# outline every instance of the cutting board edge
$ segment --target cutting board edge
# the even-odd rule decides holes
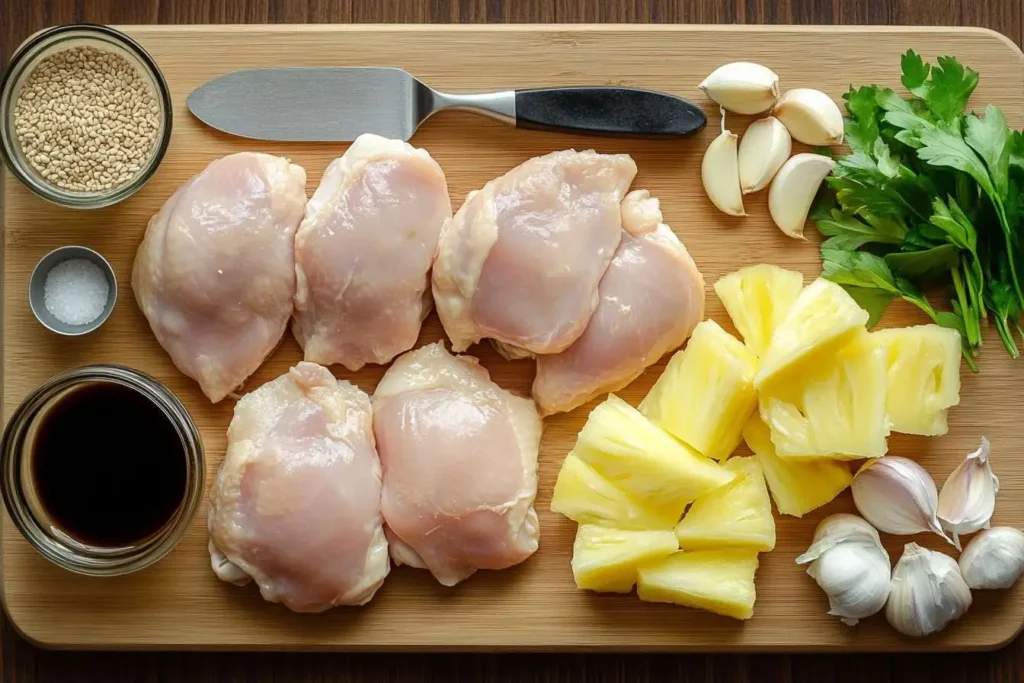
[[[125,645],[96,641],[48,639],[25,632],[9,608],[5,581],[0,584],[0,599],[4,610],[17,632],[37,646],[49,649],[111,649],[134,651],[157,649],[225,651],[250,650],[273,651],[378,651],[382,652],[403,651],[444,652],[477,651],[530,652],[785,652],[791,653],[868,652],[889,651],[894,652],[955,651],[989,651],[1001,648],[1016,638],[1024,627],[1024,612],[1010,634],[998,642],[974,644],[963,646],[939,644],[929,640],[896,643],[894,647],[859,647],[855,644],[834,644],[815,647],[755,644],[736,647],[716,647],[681,644],[677,647],[649,647],[641,645],[605,646],[543,645],[521,646],[477,644],[466,648],[418,643],[369,645],[364,643],[310,644],[251,643],[210,645],[182,640],[175,643],[141,640]],[[353,31],[364,32],[387,31],[411,32],[444,30],[448,31],[541,32],[546,33],[648,31],[787,33],[833,33],[852,34],[870,31],[894,34],[975,34],[987,41],[994,39],[1011,47],[1017,67],[1024,69],[1024,52],[1006,36],[992,30],[972,27],[810,26],[785,26],[580,24],[460,25],[336,25],[270,25],[172,26],[131,25],[122,27],[135,33],[188,32],[204,33],[221,31],[228,33],[254,31],[272,33]],[[6,563],[6,555],[0,552],[0,566]]]

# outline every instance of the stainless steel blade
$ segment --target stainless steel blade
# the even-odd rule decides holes
[[[215,78],[192,92],[186,101],[190,111],[207,125],[238,136],[264,140],[295,141],[352,141],[362,133],[374,133],[385,137],[409,140],[423,116],[418,113],[417,92],[429,89],[404,70],[387,67],[285,67],[237,71]]]

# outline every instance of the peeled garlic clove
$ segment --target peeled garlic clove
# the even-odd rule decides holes
[[[767,186],[788,158],[791,152],[792,143],[790,134],[779,120],[773,117],[766,117],[750,124],[744,133],[739,145],[738,158],[741,189],[743,194],[756,192]]]
[[[969,455],[947,478],[939,494],[937,511],[940,522],[946,531],[952,534],[954,546],[960,549],[959,535],[972,533],[988,526],[994,511],[996,497],[999,487],[999,481],[993,472],[989,461],[990,449],[988,440],[982,436],[981,446]]]
[[[836,103],[826,94],[818,90],[806,88],[798,88],[785,92],[775,105],[773,113],[786,127],[794,139],[809,145],[833,145],[842,143],[844,135],[844,123],[842,113]]]
[[[718,209],[727,214],[735,216],[745,216],[740,187],[738,164],[737,136],[724,128],[722,132],[708,147],[702,161],[702,179],[705,190],[708,196]]]
[[[886,610],[886,618],[894,628],[905,635],[919,637],[940,631],[950,622],[962,616],[973,602],[970,590],[962,576],[957,562],[945,554],[923,548],[914,543],[908,543],[893,572],[890,594]]]
[[[895,535],[909,535],[921,532],[932,531],[951,543],[939,523],[936,512],[938,495],[934,482],[928,473],[917,462],[898,456],[887,456],[865,463],[854,477],[851,486],[854,502],[860,514],[878,530]]]
[[[959,566],[966,584],[973,589],[1005,589],[1011,587],[1024,573],[1024,533],[1012,527],[994,527],[981,532],[969,542],[960,557]]]
[[[888,556],[881,544],[877,531],[863,519],[854,515],[839,513],[825,518],[817,527],[812,545],[795,560],[798,565],[809,564],[807,572],[828,596],[830,607],[829,614],[840,617],[841,621],[850,626],[856,625],[860,619],[873,615],[883,608],[889,595],[890,585],[890,564]]]
[[[759,64],[748,62],[734,62],[722,66],[713,71],[698,87],[706,93],[711,100],[728,110],[740,114],[755,114],[767,110],[775,103],[779,93],[778,83],[779,77],[775,72]]]
[[[784,163],[774,179],[769,194],[769,211],[776,225],[788,236],[803,240],[803,230],[810,208],[821,182],[832,170],[835,164],[834,160],[821,155],[810,153],[802,153],[793,156]]]

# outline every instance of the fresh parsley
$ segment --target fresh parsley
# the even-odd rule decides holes
[[[1024,132],[1011,130],[999,108],[989,104],[981,114],[966,111],[967,103],[978,84],[979,74],[952,57],[941,57],[932,66],[911,49],[901,57],[902,85],[911,95],[905,98],[892,89],[871,85],[852,88],[843,96],[848,114],[844,127],[851,153],[837,157],[835,169],[811,216],[825,237],[821,247],[824,276],[844,286],[871,315],[870,324],[875,324],[891,301],[898,297],[917,306],[938,324],[960,331],[968,363],[974,368],[973,358],[982,344],[982,321],[991,320],[1009,354],[1018,357],[1018,338],[1024,344],[1024,300],[1019,273],[1024,273],[1021,242],[1024,237]],[[949,310],[935,310],[922,290],[938,286],[947,292]]]

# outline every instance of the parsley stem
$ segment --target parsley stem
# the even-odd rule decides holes
[[[993,201],[1000,223],[1004,236],[1007,252],[1006,254],[1010,269],[1012,282],[1019,306],[1024,309],[1024,294],[1021,289],[1018,279],[1016,269],[1016,258],[1013,247],[1012,232],[1007,219],[1005,209],[1001,199],[997,197],[993,197]]]

